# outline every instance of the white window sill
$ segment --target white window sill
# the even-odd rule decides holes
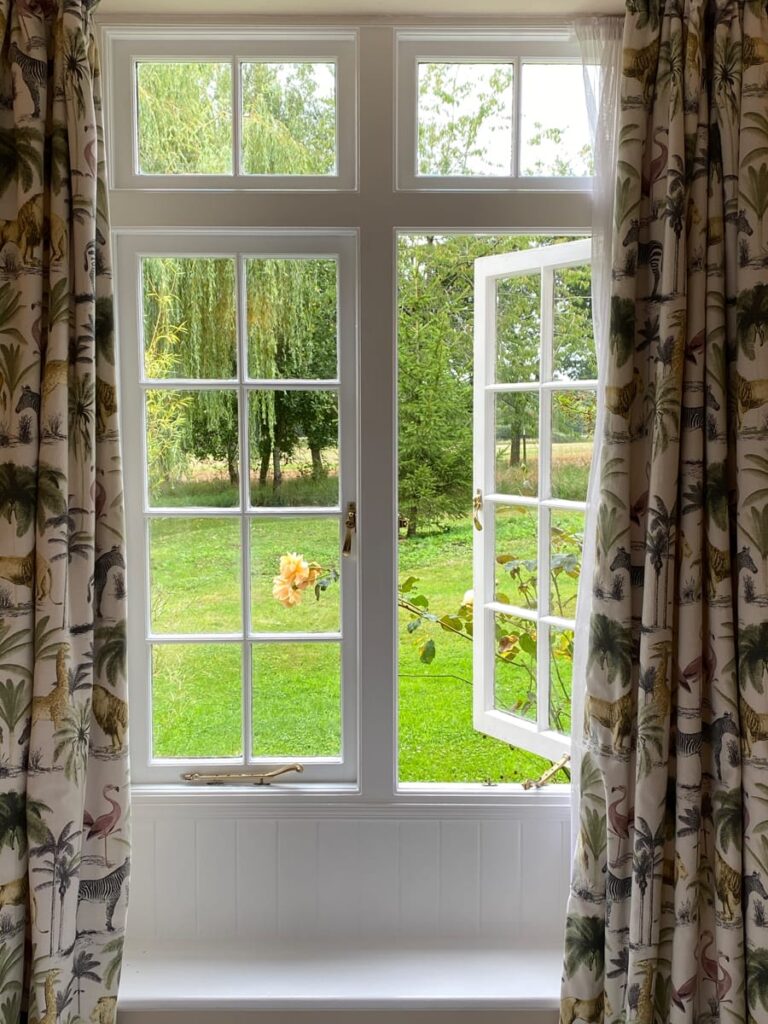
[[[119,1005],[122,1013],[145,1011],[215,1011],[468,1010],[546,1011],[558,1007],[562,957],[561,950],[436,948],[329,948],[318,945],[265,950],[218,945],[210,950],[200,946],[146,947],[128,949],[121,984]]]

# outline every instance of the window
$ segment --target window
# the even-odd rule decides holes
[[[461,799],[468,786],[481,805],[504,791],[489,786],[537,776],[568,745],[570,655],[595,391],[589,303],[588,232],[591,216],[582,112],[566,125],[552,105],[525,106],[532,68],[581,73],[568,29],[404,31],[380,25],[299,30],[107,29],[112,181],[131,588],[129,635],[134,781],[176,783],[182,772],[231,773],[301,764],[302,772],[284,779],[305,800],[327,787],[373,800]],[[494,328],[477,366],[473,354],[474,266],[493,283]],[[568,129],[573,138],[557,152],[582,154],[555,165],[548,146]],[[495,652],[490,675],[473,672],[473,648]],[[491,402],[489,418],[473,406],[480,373]],[[482,490],[481,532],[472,526],[475,487]],[[483,543],[484,560],[473,577],[473,537]],[[497,614],[503,637],[473,622]],[[473,717],[473,687],[483,695],[483,714]],[[560,665],[563,686],[549,685]]]
[[[400,188],[527,188],[536,178],[536,188],[583,188],[592,171],[592,156],[580,56],[566,33],[541,38],[534,32],[527,38],[498,31],[488,34],[401,32],[398,49],[398,70],[401,86],[398,90],[398,171]]]
[[[554,760],[569,750],[571,675],[577,585],[596,407],[596,367],[592,339],[584,334],[584,307],[590,305],[590,241],[584,240],[482,258],[475,262],[475,359],[474,478],[475,510],[474,581],[474,719],[477,729]]]
[[[347,32],[285,33],[241,32],[234,49],[232,40],[194,30],[167,35],[114,29],[109,32],[109,58],[120,86],[114,93],[112,131],[114,182],[115,187],[166,188],[235,188],[258,189],[354,188],[356,178],[355,57],[354,36]]]
[[[354,779],[356,732],[356,581],[352,558],[343,557],[346,510],[356,494],[356,437],[355,238],[349,234],[192,236],[153,232],[119,239],[118,272],[126,312],[122,320],[123,391],[130,418],[126,435],[142,442],[126,446],[126,498],[132,552],[145,551],[143,571],[135,564],[130,654],[134,679],[143,681],[140,704],[148,710],[148,726],[133,733],[138,763],[152,767],[154,778],[178,779],[180,766],[243,766],[300,760],[306,780]],[[312,565],[302,567],[289,557],[298,549],[312,553]]]

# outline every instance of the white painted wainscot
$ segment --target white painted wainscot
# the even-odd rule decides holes
[[[126,962],[120,998],[120,1024],[211,1024],[215,1021],[287,1024],[407,1024],[465,1024],[497,1021],[549,1024],[555,1021],[570,854],[569,798],[564,790],[522,794],[511,804],[470,801],[436,805],[413,795],[400,803],[363,803],[353,797],[312,803],[279,795],[207,790],[202,796],[172,787],[151,793],[138,786],[134,795],[131,897]]]

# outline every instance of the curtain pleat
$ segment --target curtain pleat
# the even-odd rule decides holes
[[[628,0],[624,29],[607,362],[602,397],[605,408],[589,633],[578,833],[566,928],[561,1020],[651,1024],[768,1021],[768,690],[768,254],[765,237],[768,202],[768,8],[760,0]]]
[[[114,1021],[130,867],[125,656],[125,559],[109,240],[99,70],[91,1],[85,0],[0,0],[0,1020],[43,1024]]]

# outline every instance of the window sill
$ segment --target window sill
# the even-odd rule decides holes
[[[144,814],[154,816],[161,809],[167,815],[194,813],[195,817],[284,818],[357,818],[482,819],[498,817],[509,819],[569,820],[571,805],[571,791],[569,785],[556,785],[525,791],[521,785],[514,784],[489,787],[480,785],[454,786],[409,784],[390,797],[377,800],[366,798],[355,785],[313,786],[291,783],[257,787],[231,786],[132,785],[132,809],[139,818]]]
[[[562,958],[561,950],[440,948],[329,948],[324,943],[311,946],[262,949],[217,945],[215,949],[198,946],[128,948],[120,989],[120,1013],[151,1011],[336,1010],[493,1010],[548,1011],[558,1006]]]

